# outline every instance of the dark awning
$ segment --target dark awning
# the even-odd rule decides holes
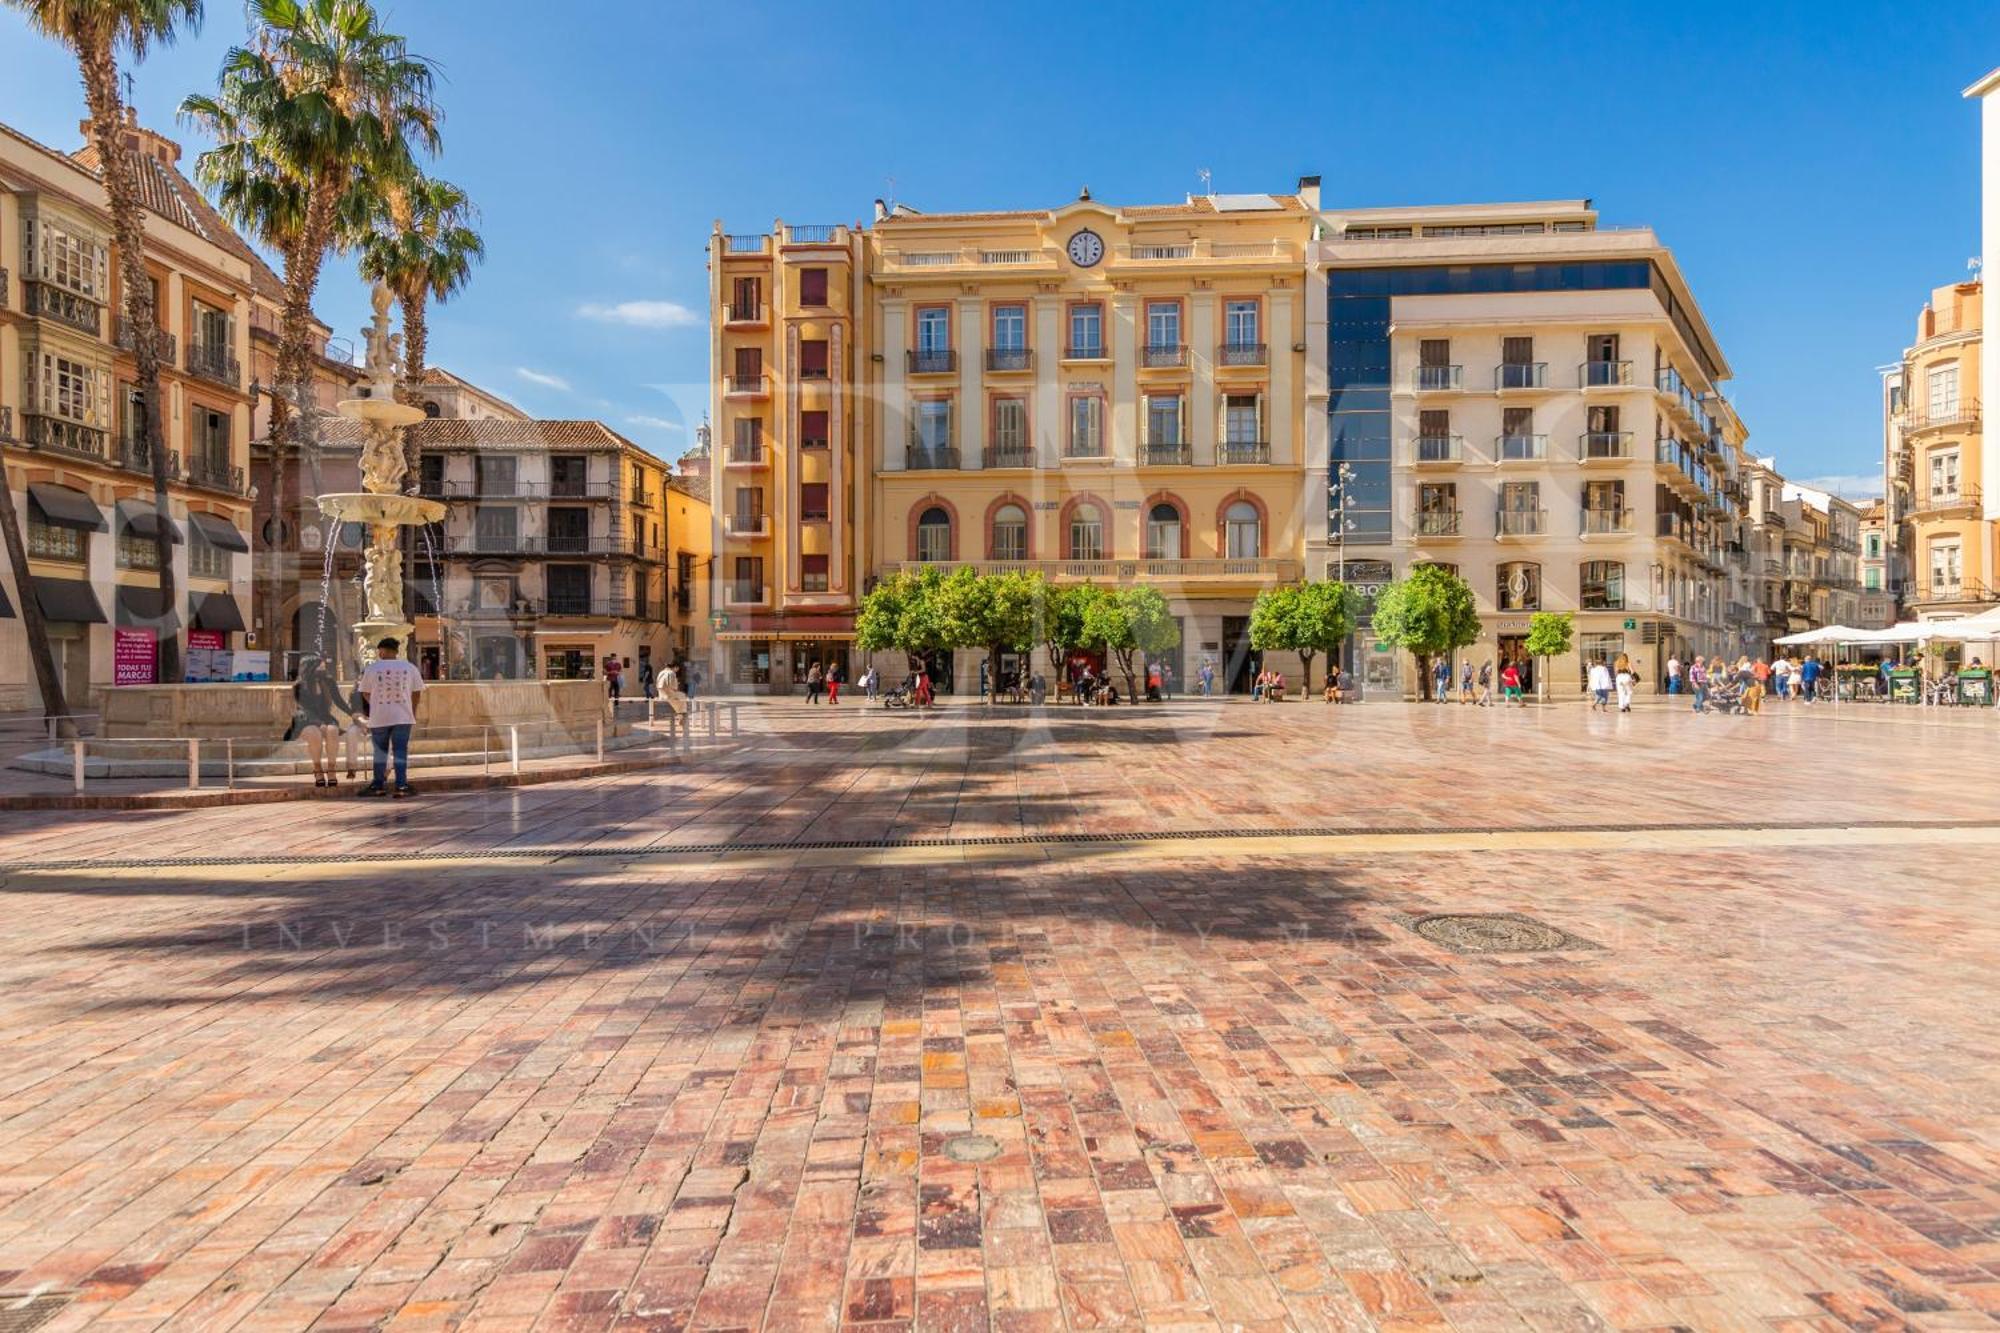
[[[32,584],[38,605],[45,619],[54,622],[85,623],[106,623],[106,617],[89,581],[34,576]]]
[[[106,531],[108,526],[101,510],[88,494],[76,489],[54,483],[31,483],[28,488],[31,501],[51,524],[91,531]]]
[[[197,532],[211,545],[236,552],[247,552],[250,546],[243,534],[226,519],[204,512],[190,510],[189,518]]]
[[[138,537],[150,539],[155,537],[160,523],[160,517],[154,505],[147,501],[136,499],[127,499],[117,502],[116,511],[121,527]],[[166,522],[169,539],[173,544],[182,544],[184,540],[179,525],[169,518]]]
[[[115,588],[114,624],[124,627],[139,627],[170,631],[177,625],[177,619],[170,611],[163,613],[164,604],[157,586],[121,585]]]
[[[243,632],[246,627],[237,602],[232,595],[224,593],[197,593],[190,594],[193,610],[192,623],[195,628],[227,632]]]

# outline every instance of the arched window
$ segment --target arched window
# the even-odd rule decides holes
[[[1224,513],[1225,536],[1225,554],[1227,558],[1238,559],[1255,558],[1261,555],[1261,519],[1258,509],[1248,501],[1237,501],[1228,506]]]
[[[938,506],[932,506],[924,511],[919,518],[917,528],[916,559],[925,562],[942,562],[951,559],[951,519],[946,510]]]
[[[1180,559],[1182,555],[1182,528],[1180,511],[1174,504],[1163,501],[1153,505],[1148,513],[1144,557],[1150,560]]]
[[[1539,565],[1531,562],[1512,562],[1499,565],[1496,572],[1496,602],[1499,610],[1509,612],[1540,610],[1540,578]]]
[[[1105,558],[1104,524],[1101,512],[1092,504],[1079,504],[1072,511],[1068,526],[1066,558],[1072,560],[1101,560]]]
[[[1027,559],[1027,515],[1020,505],[1008,503],[996,510],[993,514],[990,559],[997,561],[1023,561]]]
[[[442,414],[440,406],[435,400],[427,400],[424,404],[423,410],[426,417],[432,419],[440,418]]]

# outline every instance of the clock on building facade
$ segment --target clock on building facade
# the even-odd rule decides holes
[[[1091,267],[1100,262],[1104,254],[1104,242],[1095,232],[1085,229],[1075,233],[1068,242],[1067,253],[1072,262],[1081,267]]]

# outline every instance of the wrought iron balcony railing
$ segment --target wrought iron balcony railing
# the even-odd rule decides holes
[[[995,347],[986,349],[985,364],[987,370],[997,372],[1024,371],[1032,369],[1033,363],[1032,349],[1022,347],[1000,348]]]
[[[1216,457],[1218,464],[1232,465],[1241,464],[1268,464],[1271,460],[1269,441],[1224,441],[1217,445]]]

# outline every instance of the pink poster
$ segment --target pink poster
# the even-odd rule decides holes
[[[157,669],[157,645],[154,631],[142,628],[120,627],[114,629],[114,684],[119,686],[134,685],[147,685],[156,683]]]

